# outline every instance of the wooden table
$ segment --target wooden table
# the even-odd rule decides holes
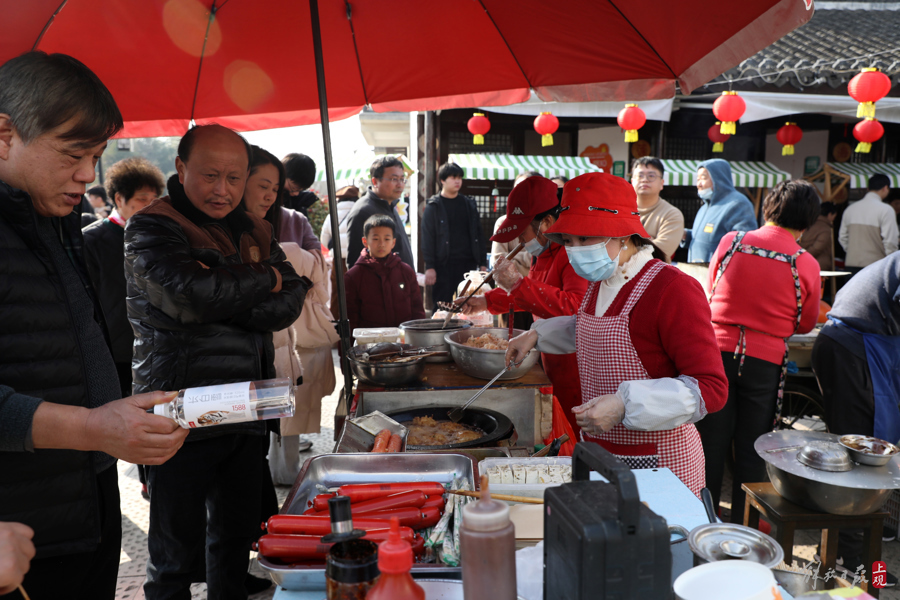
[[[884,518],[889,517],[888,513],[878,512],[856,516],[835,515],[813,511],[786,500],[775,489],[771,482],[742,484],[742,489],[747,493],[743,525],[758,529],[760,516],[771,522],[773,529],[772,536],[783,549],[786,563],[791,565],[795,531],[805,529],[822,529],[820,553],[822,560],[820,578],[835,568],[839,529],[864,529],[863,559],[866,571],[866,578],[870,580],[871,564],[881,559],[881,538]],[[869,594],[877,598],[879,590],[866,583],[864,587]],[[834,587],[837,578],[832,578],[824,584],[829,588]]]
[[[357,393],[389,391],[421,391],[441,389],[470,389],[477,390],[483,387],[488,381],[469,376],[462,372],[454,362],[447,363],[426,363],[421,382],[417,382],[396,388],[387,388],[383,386],[377,386],[360,381],[357,387]],[[498,381],[494,386],[506,388],[543,387],[552,385],[539,363],[535,364],[523,377],[513,380]]]

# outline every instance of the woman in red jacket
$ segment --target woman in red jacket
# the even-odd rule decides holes
[[[704,458],[700,438],[693,423],[724,406],[728,388],[710,321],[709,307],[700,284],[692,278],[654,256],[655,249],[640,221],[634,189],[623,179],[604,173],[591,173],[573,179],[564,186],[560,218],[544,235],[565,246],[572,268],[590,283],[577,316],[542,320],[510,343],[506,361],[517,361],[534,346],[547,353],[569,353],[576,349],[584,404],[574,409],[584,441],[595,441],[634,468],[669,468],[697,495],[704,486]]]
[[[818,219],[820,210],[818,197],[814,187],[806,181],[788,181],[778,185],[764,198],[763,209],[766,225],[754,231],[728,233],[720,242],[712,258],[709,271],[710,303],[714,330],[729,384],[728,400],[723,410],[698,424],[707,460],[706,478],[716,507],[720,496],[726,455],[733,452],[735,463],[733,476],[731,522],[743,523],[745,494],[741,487],[742,483],[767,481],[765,463],[753,448],[756,439],[772,429],[780,406],[786,370],[787,352],[786,338],[797,332],[806,333],[814,328],[818,317],[821,280],[817,260],[798,245],[797,238]]]
[[[500,258],[494,269],[494,280],[499,286],[483,296],[473,297],[464,309],[466,315],[487,310],[493,314],[505,314],[511,309],[532,313],[536,320],[576,314],[583,298],[588,282],[576,274],[570,265],[567,254],[562,246],[551,242],[542,234],[556,223],[560,208],[557,184],[539,175],[535,175],[524,180],[512,190],[508,198],[505,218],[490,241],[507,243],[516,239],[525,245],[525,250],[535,257],[527,278],[523,277],[514,262]],[[581,404],[581,392],[576,357],[574,353],[564,355],[542,354],[542,365],[553,386],[554,394],[565,411],[576,434],[580,431],[571,409]]]

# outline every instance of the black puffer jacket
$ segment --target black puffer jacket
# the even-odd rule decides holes
[[[73,320],[74,308],[48,248],[38,233],[38,217],[27,194],[0,182],[0,521],[24,522],[35,530],[34,540],[39,558],[90,551],[96,548],[100,534],[96,486],[95,461],[98,454],[72,450],[30,450],[30,429],[34,411],[41,400],[65,405],[89,407],[88,372],[82,351],[85,341],[76,330]],[[80,240],[81,210],[77,209],[58,223],[71,239]],[[94,377],[117,378],[109,355],[98,360]],[[83,260],[76,246],[74,260]]]
[[[131,363],[134,336],[126,312],[126,285],[124,271],[124,228],[106,218],[91,224],[83,229],[85,259],[90,277],[101,305],[109,334],[114,361],[118,363]]]
[[[272,235],[270,224],[238,208],[221,221],[214,220],[192,206],[176,178],[169,182],[169,196],[158,199],[129,219],[125,232],[125,268],[128,292],[127,313],[136,337],[132,364],[135,393],[195,387],[275,377],[272,332],[286,328],[298,318],[310,282],[296,274]],[[193,430],[188,441],[230,433],[265,434],[266,423],[252,422]],[[282,291],[270,293],[275,283],[274,267],[282,274]]]

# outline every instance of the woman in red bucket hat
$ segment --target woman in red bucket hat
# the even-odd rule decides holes
[[[481,296],[474,296],[464,308],[466,314],[488,311],[493,314],[505,314],[511,309],[529,312],[537,319],[575,315],[582,302],[588,282],[576,274],[569,264],[567,252],[561,245],[551,243],[543,234],[556,222],[561,207],[556,183],[540,175],[534,175],[524,180],[511,191],[507,203],[506,216],[490,241],[507,243],[517,239],[535,259],[527,277],[523,277],[514,261],[500,259],[494,269],[494,281],[500,286]],[[553,386],[554,392],[576,434],[579,430],[572,408],[581,405],[581,393],[576,356],[572,354],[542,354],[542,365]]]
[[[563,354],[577,352],[583,404],[573,409],[583,440],[597,442],[633,468],[670,468],[697,496],[705,485],[704,458],[700,437],[693,423],[724,406],[727,396],[727,383],[712,326],[708,302],[698,282],[654,256],[655,249],[640,221],[634,189],[626,180],[604,173],[590,173],[573,179],[565,185],[559,219],[543,235],[565,247],[573,269],[590,283],[577,315],[543,320],[510,342],[506,361],[518,361],[535,345],[541,352]]]

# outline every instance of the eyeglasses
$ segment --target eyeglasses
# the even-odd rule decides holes
[[[662,178],[658,173],[649,173],[633,174],[632,179],[636,181],[641,181],[654,182]]]
[[[405,177],[400,178],[396,177],[392,177],[388,178],[380,178],[381,181],[387,181],[392,184],[396,184],[398,183],[405,184],[409,180]]]

